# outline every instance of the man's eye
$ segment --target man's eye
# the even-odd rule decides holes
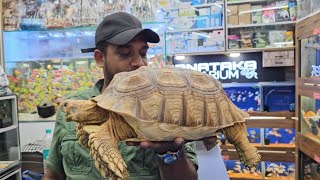
[[[147,59],[147,54],[141,54],[140,56],[145,59],[146,57]]]
[[[128,57],[130,54],[131,53],[119,53],[120,57]]]

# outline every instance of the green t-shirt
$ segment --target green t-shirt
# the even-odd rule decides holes
[[[55,127],[49,156],[46,162],[46,166],[57,173],[61,172],[65,172],[67,179],[85,180],[92,179],[103,179],[99,172],[95,167],[93,159],[90,156],[88,150],[83,147],[78,143],[78,139],[76,137],[76,122],[66,122],[64,118],[64,114],[59,108],[57,115]],[[155,160],[157,155],[153,149],[144,149],[134,146],[127,146],[124,142],[120,142],[118,146],[123,158],[127,164],[130,175],[133,180],[153,180],[160,179],[160,175],[158,165],[158,161]],[[99,80],[93,87],[69,96],[68,99],[85,100],[100,94],[100,90],[103,85],[103,80]],[[197,161],[197,157],[194,142],[183,145],[187,156],[196,167],[198,166]]]

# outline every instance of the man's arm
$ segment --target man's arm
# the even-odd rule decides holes
[[[50,168],[46,168],[45,171],[45,173],[44,180],[65,180],[66,178],[65,174],[63,173],[65,172],[60,173],[56,173],[56,172],[51,170]]]
[[[44,180],[65,180],[66,178],[65,171],[64,173],[62,162],[62,156],[60,150],[61,140],[61,136],[66,133],[64,133],[64,129],[65,129],[63,124],[64,114],[61,110],[60,107],[57,112],[56,119],[56,121],[51,144],[50,151],[48,158],[44,163],[46,164],[45,169]]]
[[[179,151],[182,151],[180,157],[174,164],[170,165],[164,164],[163,162],[159,161],[159,164],[161,179],[166,180],[176,180],[180,179],[187,180],[196,180],[197,178],[197,171],[194,164],[188,159],[185,152],[182,147],[182,149]]]

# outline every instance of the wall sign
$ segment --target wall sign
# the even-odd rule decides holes
[[[285,76],[284,69],[280,67],[272,68],[262,68],[262,52],[255,52],[253,53],[243,53],[238,57],[231,57],[224,55],[208,55],[190,56],[186,56],[184,60],[174,60],[173,64],[177,67],[196,70],[206,73],[210,75],[216,79],[224,83],[233,82],[250,82],[273,81],[285,81]]]

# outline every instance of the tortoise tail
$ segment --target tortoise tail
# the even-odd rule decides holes
[[[253,145],[249,143],[247,136],[246,127],[244,123],[236,123],[232,126],[230,126],[222,129],[223,133],[229,142],[234,145],[235,148],[239,156],[240,162],[244,164],[247,167],[252,167],[256,165],[260,162],[261,158],[261,156],[257,151],[257,150]]]

